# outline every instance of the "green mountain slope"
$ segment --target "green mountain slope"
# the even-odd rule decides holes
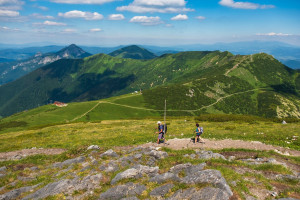
[[[7,116],[11,114],[46,104],[51,101],[57,101],[70,102],[94,100],[143,90],[143,107],[159,114],[163,107],[164,98],[168,100],[168,108],[172,115],[197,115],[201,113],[230,113],[258,115],[268,117],[286,117],[290,116],[299,117],[299,72],[288,68],[272,57],[266,54],[258,54],[246,56],[235,56],[228,52],[221,52],[217,51],[211,52],[184,52],[170,55],[166,55],[150,60],[139,60],[116,58],[103,54],[96,55],[82,59],[72,60],[60,60],[39,69],[13,82],[0,87],[0,93],[5,95],[0,95],[0,116]]]
[[[148,59],[152,59],[158,56],[155,55],[155,54],[149,51],[148,50],[135,45],[131,45],[117,50],[109,54],[111,56],[119,58],[123,58],[140,59],[144,59],[144,60]]]
[[[0,85],[10,82],[11,82],[31,72],[38,68],[54,62],[60,59],[66,58],[73,59],[83,58],[86,57],[91,56],[91,54],[87,53],[77,46],[73,44],[66,47],[55,53],[46,53],[44,54],[38,53],[34,56],[30,58],[25,60],[17,61],[6,63],[0,63]]]

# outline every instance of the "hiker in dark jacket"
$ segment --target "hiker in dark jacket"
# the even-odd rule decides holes
[[[158,135],[157,144],[159,144],[159,142],[161,139],[165,140],[164,135],[164,125],[162,125],[160,121],[157,122],[158,126],[158,132],[155,132],[159,134]]]

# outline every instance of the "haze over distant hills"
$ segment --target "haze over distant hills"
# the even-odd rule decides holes
[[[69,58],[73,59],[78,58],[83,58],[91,55],[93,55],[84,51],[76,45],[73,44],[67,47],[66,47],[55,53],[48,53],[44,54],[40,53],[36,53],[33,57],[29,58],[29,59],[11,62],[5,63],[0,63],[0,85],[10,82],[42,66],[44,66],[62,58]],[[45,49],[53,49],[53,47],[45,47]],[[32,47],[31,52],[35,51]]]
[[[234,55],[229,52],[211,51],[193,52],[183,52],[175,54],[166,54],[150,60],[142,60],[118,58],[103,54],[99,54],[81,59],[62,59],[40,68],[28,74],[13,82],[0,86],[0,112],[0,116],[7,116],[11,114],[46,104],[50,101],[74,102],[94,100],[129,93],[135,91],[143,90],[143,100],[147,108],[163,109],[163,101],[167,98],[169,110],[182,110],[177,115],[197,115],[203,113],[224,113],[247,114],[269,117],[300,117],[299,99],[300,79],[299,72],[286,67],[271,56],[263,53],[251,55]]]

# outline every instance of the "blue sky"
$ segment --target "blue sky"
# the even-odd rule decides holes
[[[141,44],[167,46],[186,44],[210,44],[220,42],[232,42],[258,40],[269,41],[280,41],[300,46],[300,0],[294,0],[192,0],[0,0],[0,43],[17,44],[47,42],[57,44],[68,44],[73,43],[81,45],[100,46],[108,46],[132,44]]]

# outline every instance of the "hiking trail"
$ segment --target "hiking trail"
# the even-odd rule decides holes
[[[105,104],[105,103],[129,108],[142,110],[151,111],[165,111],[163,110],[153,109],[149,108],[139,107],[116,103],[109,101],[101,100],[89,110],[81,115],[74,118],[75,119],[69,120],[72,122],[79,119],[83,117],[100,105],[101,103]],[[210,107],[231,96],[241,94],[254,91],[266,89],[267,88],[257,88],[253,89],[245,91],[233,93],[219,98],[213,103],[199,108],[194,110],[167,110],[167,112],[176,112],[180,111],[185,112],[194,112],[199,111],[206,108]],[[123,99],[124,98],[129,98],[133,96],[125,96],[127,97],[122,97],[114,99],[115,100]],[[140,95],[139,93],[138,95]]]

